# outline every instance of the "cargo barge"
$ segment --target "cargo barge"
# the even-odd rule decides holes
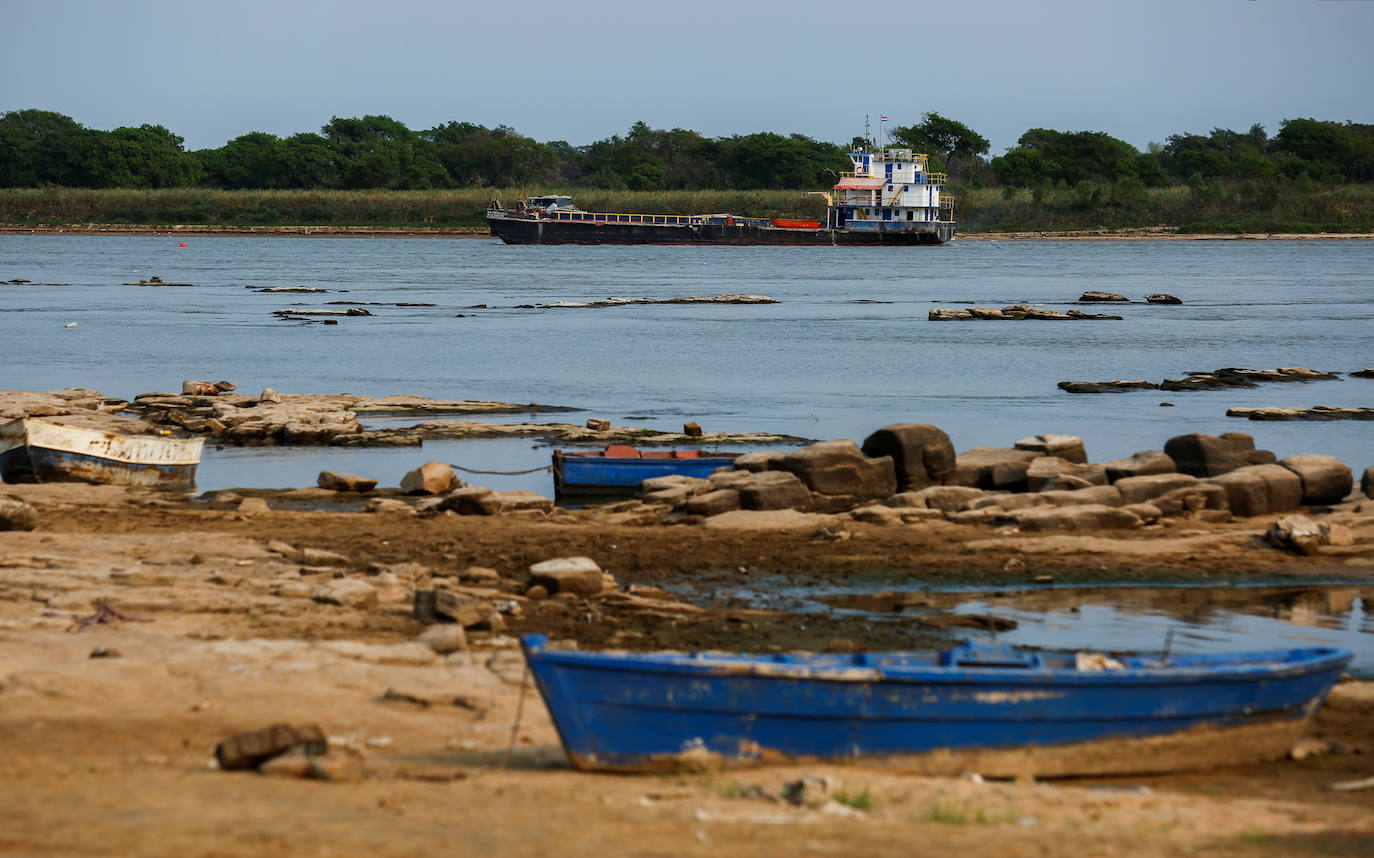
[[[854,171],[843,173],[830,192],[814,192],[827,198],[825,221],[741,217],[729,214],[678,215],[589,212],[577,208],[568,195],[533,196],[509,210],[495,200],[485,215],[492,234],[510,244],[872,245],[944,244],[954,238],[953,197],[941,192],[947,176],[928,170],[928,156],[903,149],[886,149],[880,152],[850,152]]]

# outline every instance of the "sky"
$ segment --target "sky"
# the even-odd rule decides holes
[[[851,3],[804,0],[405,0],[218,0],[0,0],[0,30],[8,34],[0,59],[0,112],[29,108],[57,111],[93,129],[156,123],[185,138],[186,149],[214,148],[249,130],[282,135],[317,130],[334,116],[388,115],[417,130],[454,120],[511,127],[537,139],[584,144],[626,131],[638,119],[656,128],[689,128],[713,137],[773,130],[842,143],[863,132],[864,117],[890,116],[889,126],[916,123],[927,110],[960,120],[991,140],[993,155],[1006,150],[1028,128],[1105,131],[1143,148],[1172,134],[1263,125],[1273,135],[1282,119],[1298,117],[1374,123],[1374,0],[1077,0]]]

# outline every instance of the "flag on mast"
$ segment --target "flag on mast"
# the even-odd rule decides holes
[[[880,121],[888,121],[888,116],[886,115],[880,115]]]

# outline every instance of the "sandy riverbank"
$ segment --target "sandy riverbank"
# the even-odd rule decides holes
[[[880,649],[894,644],[875,624],[749,611],[698,597],[696,610],[595,599],[525,601],[520,595],[528,564],[554,556],[591,555],[624,586],[686,588],[699,594],[773,573],[815,583],[880,572],[933,580],[1025,581],[1033,573],[1073,580],[1280,576],[1302,579],[1374,576],[1368,556],[1342,552],[1295,556],[1253,544],[1268,517],[1221,523],[1190,521],[1150,531],[1020,535],[933,521],[903,527],[847,522],[842,540],[834,532],[720,531],[688,524],[616,524],[593,513],[432,517],[360,511],[356,498],[313,490],[255,493],[271,511],[242,513],[232,501],[71,484],[0,486],[33,505],[41,518],[35,531],[0,533],[0,843],[15,855],[428,854],[454,846],[506,855],[739,855],[807,853],[910,855],[910,843],[1008,856],[1079,854],[1136,856],[1358,854],[1374,836],[1370,792],[1329,792],[1328,784],[1370,776],[1374,737],[1374,683],[1344,683],[1315,720],[1309,735],[1344,752],[1188,774],[1035,784],[908,776],[870,765],[771,768],[711,775],[630,778],[569,771],[537,694],[525,698],[509,768],[500,768],[521,704],[522,665],[511,636],[534,629],[588,647],[820,647],[837,636]],[[357,782],[327,783],[212,770],[209,748],[232,733],[282,722],[311,722],[365,754],[364,775]],[[504,633],[470,632],[469,648],[442,658],[414,640],[424,627],[409,616],[412,589],[434,579],[461,580],[471,566],[490,568],[484,587],[509,594]],[[830,774],[851,798],[867,792],[869,809],[805,810],[749,796],[809,773]],[[310,595],[339,576],[367,581],[379,595],[375,605],[352,608],[316,602]],[[99,600],[140,619],[71,631]],[[287,556],[284,544],[342,555]]]
[[[487,227],[460,227],[438,228],[343,226],[251,226],[88,224],[0,224],[0,234],[26,235],[166,235],[199,236],[215,235],[254,236],[492,238]],[[955,240],[966,241],[1320,241],[1374,240],[1374,233],[1257,233],[1235,234],[1185,234],[1166,227],[1054,231],[958,232]]]

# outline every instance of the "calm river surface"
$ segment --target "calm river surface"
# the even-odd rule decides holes
[[[63,285],[0,285],[0,388],[41,390],[80,385],[123,397],[154,390],[178,390],[182,379],[230,379],[242,391],[400,393],[568,405],[586,413],[542,418],[581,421],[593,415],[668,430],[694,419],[710,431],[774,431],[813,438],[862,438],[879,426],[898,421],[929,422],[946,429],[959,449],[1009,443],[1040,431],[1081,435],[1094,461],[1124,456],[1185,432],[1245,431],[1281,456],[1310,451],[1337,456],[1359,471],[1374,461],[1374,422],[1260,423],[1224,417],[1231,406],[1374,406],[1374,381],[1354,379],[1218,392],[1069,395],[1055,389],[1060,380],[1150,379],[1224,367],[1303,366],[1342,373],[1374,366],[1374,242],[958,242],[934,248],[512,247],[487,239],[0,236],[0,277]],[[208,450],[199,487],[307,485],[322,466],[372,474],[392,484],[418,460],[435,458],[476,467],[514,469],[547,463],[548,450],[527,441],[456,442],[412,450]],[[1124,322],[928,322],[927,310],[953,301],[995,306],[1025,302],[1066,310],[1086,288],[1120,292],[1140,301],[1147,292],[1172,292],[1183,306],[1132,304],[1111,308]],[[635,306],[589,309],[516,309],[516,305],[612,297],[707,295],[727,292],[767,294],[782,303],[762,306]],[[373,317],[343,319],[335,326],[278,321],[276,308],[344,301],[433,303],[433,307],[372,307]],[[244,286],[321,286],[331,293],[300,295],[255,293]],[[551,492],[548,474],[483,483]],[[120,285],[154,276],[189,287],[147,287]]]

